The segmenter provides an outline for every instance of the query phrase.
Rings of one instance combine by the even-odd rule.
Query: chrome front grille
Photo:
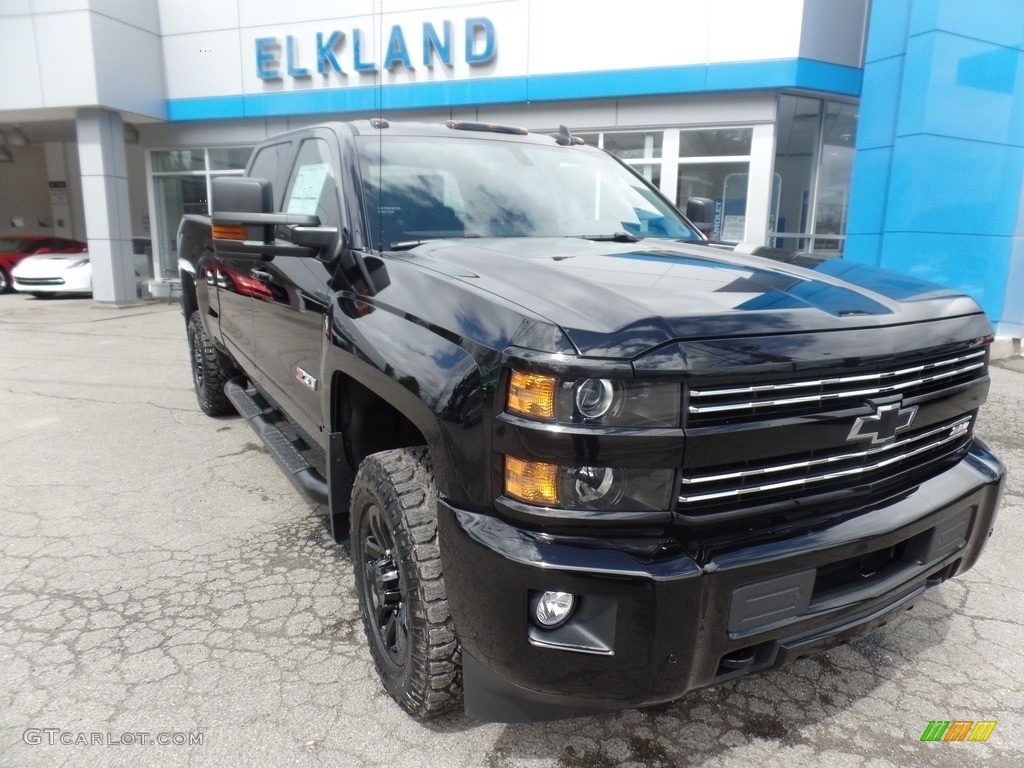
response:
[[[972,415],[966,415],[900,437],[892,442],[872,447],[839,446],[809,457],[780,457],[700,474],[683,473],[677,511],[680,515],[717,518],[740,516],[757,505],[785,503],[793,499],[869,486],[912,474],[920,475],[935,474],[947,468],[947,459],[958,459],[970,447]]]
[[[14,279],[16,285],[29,286],[39,286],[60,285],[64,285],[65,283],[64,279],[59,277],[41,278],[36,278],[18,277]]]
[[[698,427],[740,423],[820,412],[859,404],[866,398],[900,395],[904,398],[923,394],[970,381],[986,374],[986,349],[975,349],[955,354],[951,353],[890,368],[838,375],[834,377],[820,377],[745,385],[705,387],[698,384],[689,389],[686,411],[688,427]]]

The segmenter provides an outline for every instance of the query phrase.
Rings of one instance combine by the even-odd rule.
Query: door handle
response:
[[[258,280],[269,282],[273,279],[271,273],[266,270],[258,268],[254,268],[249,271],[250,276]]]

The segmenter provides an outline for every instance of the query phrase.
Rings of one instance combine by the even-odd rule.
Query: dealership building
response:
[[[43,232],[89,240],[95,300],[119,304],[134,301],[140,278],[154,295],[178,276],[175,234],[182,213],[207,213],[211,178],[242,172],[253,145],[270,135],[316,122],[384,116],[392,120],[478,120],[552,132],[562,126],[623,158],[683,208],[700,198],[708,232],[747,251],[763,246],[821,253],[904,272],[965,290],[981,303],[997,328],[1000,352],[1018,351],[1024,314],[1024,4],[1013,0],[713,0],[634,0],[624,9],[573,0],[430,0],[290,0],[0,0],[0,53],[5,81],[0,93],[0,235]],[[141,274],[132,246],[146,245]]]

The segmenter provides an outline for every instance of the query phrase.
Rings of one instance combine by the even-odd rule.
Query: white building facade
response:
[[[7,76],[0,92],[0,136],[16,127],[31,140],[29,146],[9,147],[13,161],[0,163],[0,236],[17,228],[87,238],[94,267],[94,298],[120,304],[135,299],[131,246],[149,238],[151,278],[176,277],[175,232],[182,213],[208,211],[211,178],[242,172],[252,146],[270,135],[314,122],[374,117],[441,122],[456,119],[512,124],[547,133],[563,126],[630,162],[684,210],[692,198],[702,203],[691,211],[711,236],[749,250],[761,246],[840,254],[847,251],[847,222],[862,94],[866,51],[871,18],[884,18],[872,39],[911,39],[913,26],[893,31],[892,22],[952,0],[893,0],[882,15],[873,13],[868,0],[634,0],[626,6],[599,6],[579,0],[430,0],[290,0],[0,0],[0,65]],[[995,322],[1019,339],[1020,317],[1004,316],[1015,255],[980,297]],[[855,258],[882,263],[885,257],[861,247]],[[861,185],[865,210],[878,195]],[[928,275],[957,285],[954,275]],[[901,268],[924,274],[912,261]]]

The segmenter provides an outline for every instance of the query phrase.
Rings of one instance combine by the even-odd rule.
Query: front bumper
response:
[[[43,293],[62,294],[92,294],[91,269],[66,269],[57,274],[33,274],[29,276],[16,274],[13,277],[13,286],[16,291],[37,294]]]
[[[439,501],[439,524],[448,596],[463,650],[466,712],[477,719],[508,722],[547,720],[671,701],[695,689],[782,664],[872,631],[915,602],[925,590],[973,566],[992,531],[1002,489],[1004,466],[979,441],[960,463],[899,500],[815,533],[734,551],[699,565],[686,554],[645,561],[609,547],[602,539],[568,541],[514,527],[490,515],[461,510]],[[529,595],[547,589],[577,594],[578,606],[566,626],[542,631],[529,620]]]

